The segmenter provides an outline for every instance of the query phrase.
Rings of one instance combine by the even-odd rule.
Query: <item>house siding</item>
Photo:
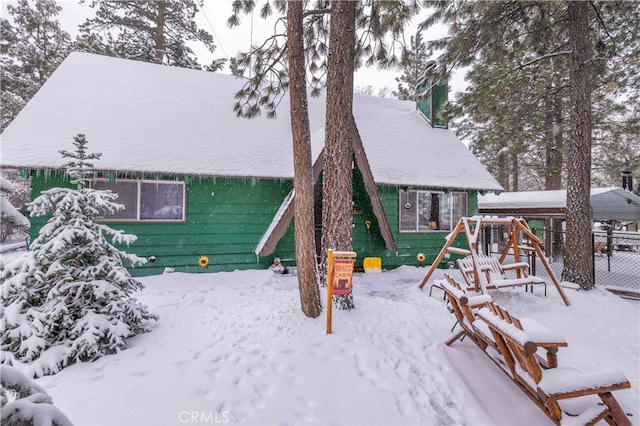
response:
[[[271,255],[259,258],[254,253],[256,246],[269,226],[282,202],[291,189],[293,182],[286,180],[219,178],[194,178],[185,179],[187,199],[185,222],[157,223],[142,223],[110,222],[111,227],[136,235],[138,239],[130,246],[120,248],[144,258],[154,256],[156,260],[129,270],[136,277],[163,273],[168,266],[178,272],[216,272],[240,269],[266,269],[275,257],[280,257],[285,266],[295,266],[294,230],[293,221]],[[387,251],[360,174],[356,172],[354,176],[353,245],[353,250],[358,254],[355,267],[361,270],[364,257],[381,257],[383,269],[392,269],[402,265],[425,266],[433,261],[443,246],[448,232],[400,233],[398,221],[399,186],[377,186],[398,249],[397,253]],[[55,187],[73,187],[61,173],[32,173],[32,193],[36,196],[43,190]],[[35,238],[48,218],[32,218],[31,239]],[[471,191],[469,195],[469,215],[477,214],[477,192]],[[196,264],[200,255],[209,256],[209,265],[205,271]],[[415,256],[422,252],[428,257],[424,263],[419,262]],[[466,247],[464,236],[459,236],[459,246]],[[368,232],[365,223],[368,219],[372,224]],[[153,179],[174,179],[154,176]],[[446,268],[446,261],[440,264]]]
[[[431,264],[440,252],[445,242],[445,238],[449,233],[448,231],[417,233],[399,233],[399,186],[378,186],[383,205],[398,248],[398,252],[390,252],[384,249],[384,242],[376,224],[371,226],[371,236],[372,244],[369,245],[364,221],[373,217],[364,208],[361,220],[358,214],[354,215],[353,249],[359,254],[355,267],[361,267],[363,258],[368,256],[381,257],[383,269],[392,269],[404,265],[423,266]],[[469,191],[469,215],[477,215],[477,191]],[[454,245],[466,248],[466,241],[464,235],[459,235]],[[447,267],[447,261],[453,261],[459,257],[452,254],[450,258],[441,263],[441,267]],[[416,257],[418,253],[423,253],[427,256],[425,262],[419,262]],[[371,221],[375,224],[375,218]]]
[[[158,223],[142,223],[110,222],[109,226],[136,235],[138,239],[128,247],[120,248],[144,258],[155,257],[155,262],[129,269],[133,276],[160,274],[169,266],[179,272],[204,272],[198,264],[198,256],[207,255],[210,263],[205,272],[231,271],[238,269],[267,268],[274,256],[259,258],[253,253],[256,245],[268,227],[286,194],[291,190],[292,182],[285,180],[218,178],[195,178],[187,179],[186,190],[187,198],[185,222]],[[33,175],[31,192],[36,196],[43,190],[53,187],[72,187],[60,174]],[[278,244],[277,249],[280,256],[290,259],[294,257],[293,235],[289,231]],[[35,238],[47,218],[32,218],[31,239]]]

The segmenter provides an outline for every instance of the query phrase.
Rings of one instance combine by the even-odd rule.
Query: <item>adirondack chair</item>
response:
[[[501,264],[496,258],[481,254],[475,254],[476,264],[474,267],[474,255],[467,256],[456,261],[468,288],[476,288],[475,278],[478,268],[478,274],[480,290],[484,292],[488,290],[508,287],[525,286],[525,290],[530,289],[533,293],[533,285],[540,284],[544,286],[544,294],[546,297],[546,282],[540,278],[529,274],[529,265],[525,262],[519,262],[508,264]],[[509,276],[509,272],[516,277]]]
[[[475,312],[480,308],[485,306],[492,301],[491,296],[487,295],[468,295],[466,291],[462,289],[461,285],[449,275],[445,273],[445,280],[439,282],[439,285],[444,291],[449,303],[448,308],[456,316],[456,323],[452,329],[452,334],[458,324],[460,326],[460,330],[448,339],[445,343],[449,346],[457,340],[467,336],[484,351],[489,345],[496,347],[495,343],[487,326],[482,322],[477,322]]]
[[[551,367],[543,362],[538,354],[538,348],[546,346],[548,350],[567,345],[563,338],[559,343],[553,334],[527,325],[497,305],[489,304],[478,311],[477,317],[487,324],[500,351],[509,378],[552,420],[558,424],[576,424],[593,425],[603,419],[611,425],[631,425],[629,419],[611,392],[628,388],[631,384],[622,372],[612,370],[583,373],[573,368],[557,367],[557,358]]]
[[[490,295],[474,293],[468,293],[463,286],[449,275],[445,273],[445,280],[438,282],[439,287],[443,289],[449,304],[449,309],[456,317],[456,323],[452,329],[452,334],[458,324],[462,329],[449,338],[445,343],[449,346],[457,340],[467,336],[484,351],[490,346],[499,354],[500,350],[487,324],[483,321],[477,321],[477,313],[480,308],[494,305]],[[520,322],[529,327],[530,335],[541,349],[536,354],[543,368],[553,368],[557,366],[557,353],[559,347],[568,346],[564,338],[533,319],[523,318]],[[490,356],[501,368],[506,364],[502,360]]]

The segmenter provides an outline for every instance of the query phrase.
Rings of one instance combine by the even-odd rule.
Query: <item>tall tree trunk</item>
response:
[[[562,102],[558,93],[550,83],[547,87],[547,92],[545,96],[545,128],[548,130],[545,138],[545,153],[544,184],[545,190],[557,190],[561,189],[562,152],[557,152],[562,149],[562,137],[561,124],[562,112],[558,110]]]
[[[515,192],[519,191],[519,158],[517,153],[513,153],[509,155],[511,156],[510,167],[511,185],[510,190]]]
[[[576,1],[568,1],[569,41],[572,51],[570,59],[570,98],[571,106],[570,121],[571,133],[567,161],[567,229],[566,247],[562,279],[579,284],[582,289],[591,289],[594,285],[590,214],[591,127],[591,89],[592,51],[589,38],[588,12],[590,7],[590,2]]]
[[[497,156],[497,162],[496,166],[497,168],[496,172],[497,176],[496,178],[499,184],[503,187],[505,191],[510,191],[509,173],[509,169],[507,155],[505,152],[506,150],[506,146],[504,142],[502,142],[502,145],[499,150]]]
[[[562,171],[564,159],[564,153],[563,118],[564,112],[563,97],[560,91],[562,83],[561,81],[557,81],[555,85],[556,89],[554,93],[553,118],[552,135],[553,141],[551,149],[551,153],[549,167],[552,170],[553,176],[551,176],[549,184],[551,189],[562,189]],[[557,80],[561,80],[559,76]]]
[[[156,62],[162,65],[165,51],[164,25],[165,21],[166,5],[164,0],[158,1],[158,10],[156,18],[155,45],[155,50]]]
[[[352,165],[353,160],[352,141],[354,134],[351,123],[353,96],[353,80],[355,65],[355,16],[357,1],[341,0],[331,3],[328,65],[327,72],[327,94],[325,136],[325,155],[323,181],[323,239],[322,243],[323,267],[323,276],[326,276],[326,250],[352,251],[352,182],[353,178]],[[350,309],[354,308],[352,296],[335,296],[336,307]]]
[[[313,188],[314,184],[313,178],[308,108],[306,85],[304,49],[303,38],[303,2],[295,0],[289,0],[287,6],[287,31],[290,110],[293,144],[294,178],[295,199],[294,220],[295,244],[297,274],[302,310],[308,317],[317,318],[320,314],[321,308],[315,252]]]
[[[563,144],[563,135],[562,128],[563,120],[562,73],[555,73],[553,80],[548,82],[545,93],[545,126],[546,130],[545,145],[545,157],[544,180],[545,190],[560,190],[562,186]],[[550,28],[552,27],[549,7],[556,7],[551,3],[542,3],[540,6],[540,28]],[[555,35],[550,31],[542,31],[541,34],[543,46],[546,52],[553,48]],[[560,62],[557,58],[550,58],[550,63],[553,68],[562,68],[564,62]]]
[[[563,115],[564,113],[563,98],[560,89],[562,84],[561,77],[558,75],[553,94],[553,121],[551,131],[552,143],[550,149],[548,168],[551,172],[546,188],[550,190],[558,190],[562,188],[562,173],[564,158]],[[562,225],[562,221],[554,219],[552,232],[553,234],[553,255],[555,260],[564,255],[564,249],[565,243]]]

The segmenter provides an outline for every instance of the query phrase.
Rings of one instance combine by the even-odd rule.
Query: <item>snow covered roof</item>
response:
[[[98,169],[125,172],[238,177],[293,178],[293,167],[288,95],[280,103],[277,119],[257,118],[250,120],[236,117],[232,109],[234,94],[243,84],[242,80],[229,75],[179,68],[76,52],[67,58],[3,133],[1,143],[3,165],[21,168],[40,169],[60,168],[64,163],[57,150],[71,148],[72,138],[79,133],[87,135],[89,152],[102,152],[102,158],[94,164]],[[466,189],[503,190],[479,161],[450,130],[431,128],[416,109],[414,102],[355,95],[354,113],[376,183]],[[309,98],[311,133],[314,159],[320,152],[324,141],[325,98]]]
[[[504,192],[499,195],[493,194],[479,195],[478,200],[478,206],[480,214],[496,213],[515,214],[519,213],[533,215],[538,211],[542,215],[556,214],[563,215],[566,208],[566,190]],[[591,188],[590,202],[593,220],[640,221],[640,197],[631,192],[618,187],[610,187],[606,188]]]

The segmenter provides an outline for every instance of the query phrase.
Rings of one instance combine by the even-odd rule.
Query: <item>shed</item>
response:
[[[209,255],[209,271],[267,267],[276,256],[294,265],[293,228],[289,223],[273,233],[292,196],[293,165],[288,96],[282,99],[276,119],[261,117],[249,120],[237,117],[233,111],[234,96],[245,80],[224,74],[184,69],[84,53],[71,53],[3,133],[1,138],[2,166],[18,168],[32,178],[33,196],[50,187],[70,185],[62,170],[64,162],[57,150],[70,148],[73,137],[81,132],[87,136],[89,151],[103,153],[96,163],[95,187],[113,189],[126,207],[122,214],[103,219],[139,237],[129,250],[156,261],[132,272],[139,275],[162,272],[167,266],[179,271],[199,271],[198,256]],[[431,127],[414,102],[354,95],[354,114],[363,143],[354,159],[353,247],[360,255],[356,265],[366,256],[381,256],[385,268],[417,263],[416,253],[438,253],[446,236],[460,217],[476,213],[479,192],[503,190],[486,169],[450,129]],[[325,97],[309,98],[312,155],[319,175],[323,159]],[[37,233],[43,222],[33,218],[32,233]],[[365,221],[373,223],[368,234]]]

